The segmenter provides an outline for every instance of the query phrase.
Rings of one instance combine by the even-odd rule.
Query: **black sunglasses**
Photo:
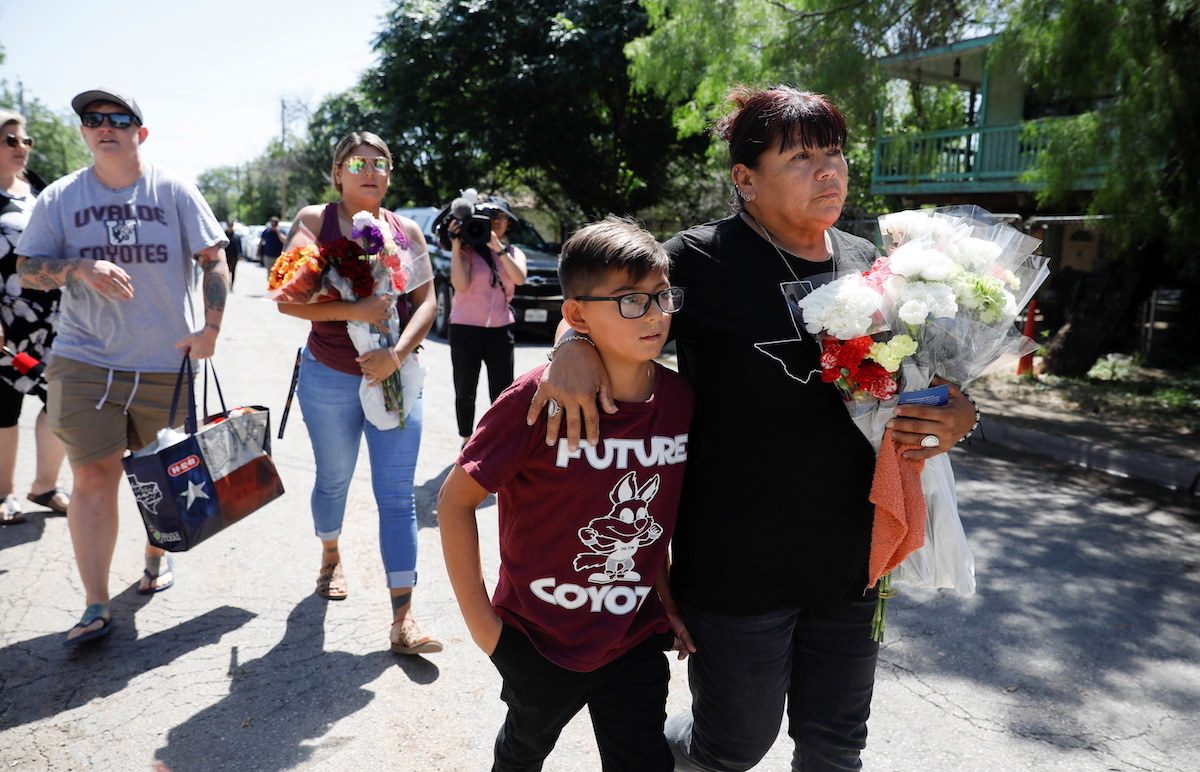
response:
[[[97,128],[101,126],[106,118],[110,126],[115,129],[126,129],[136,123],[140,124],[134,116],[128,113],[113,113],[85,112],[80,115],[81,124],[88,128]]]
[[[35,146],[35,139],[32,137],[26,137],[22,138],[10,133],[6,137],[5,142],[8,147],[14,148],[23,143],[26,147],[31,148]]]

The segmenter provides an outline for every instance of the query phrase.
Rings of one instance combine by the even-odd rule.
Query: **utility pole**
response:
[[[280,213],[280,220],[287,220],[287,175],[286,160],[285,158],[281,176]],[[281,108],[281,148],[286,154],[286,100],[282,97],[280,98]]]

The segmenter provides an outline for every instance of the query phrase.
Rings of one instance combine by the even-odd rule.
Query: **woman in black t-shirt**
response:
[[[697,406],[690,434],[688,466],[673,545],[672,588],[698,650],[688,663],[693,710],[669,718],[666,727],[679,770],[747,769],[760,761],[776,739],[786,704],[794,748],[794,770],[859,770],[879,646],[870,636],[876,593],[866,585],[873,509],[868,499],[875,463],[871,447],[850,419],[834,386],[814,375],[819,349],[781,293],[781,286],[819,274],[868,269],[877,253],[871,243],[835,229],[847,193],[846,124],[840,112],[824,96],[778,86],[763,90],[737,89],[730,96],[736,107],[716,124],[716,133],[728,143],[737,212],[728,219],[687,229],[666,243],[673,260],[671,283],[688,289],[688,302],[673,322],[681,371],[693,384]],[[546,429],[556,437],[564,415],[569,436],[578,436],[583,421],[590,441],[597,441],[596,404],[610,413],[615,409],[589,345],[562,345],[529,412],[533,418],[551,397],[563,408]],[[898,443],[915,445],[932,434],[938,446],[905,451],[911,458],[926,458],[949,449],[971,429],[975,415],[972,404],[951,384],[951,400],[943,407],[899,407],[892,427]]]

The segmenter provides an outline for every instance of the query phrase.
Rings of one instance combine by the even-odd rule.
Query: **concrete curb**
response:
[[[1130,450],[1063,434],[1054,434],[1037,430],[999,416],[989,416],[984,429],[987,441],[994,442],[1010,448],[1069,462],[1082,467],[1114,475],[1153,483],[1175,491],[1189,492],[1194,496],[1200,496],[1200,462],[1161,455],[1142,450]]]

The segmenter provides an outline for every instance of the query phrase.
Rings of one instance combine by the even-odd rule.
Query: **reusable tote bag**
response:
[[[154,443],[122,459],[126,475],[131,485],[151,544],[175,552],[188,550],[282,495],[283,487],[269,454],[270,446],[269,410],[258,405],[227,410],[214,369],[213,374],[221,404],[221,412],[205,418],[204,424],[198,428],[191,360],[185,353],[174,392],[168,427],[160,431]],[[187,417],[182,432],[173,427],[184,382],[187,386]]]

